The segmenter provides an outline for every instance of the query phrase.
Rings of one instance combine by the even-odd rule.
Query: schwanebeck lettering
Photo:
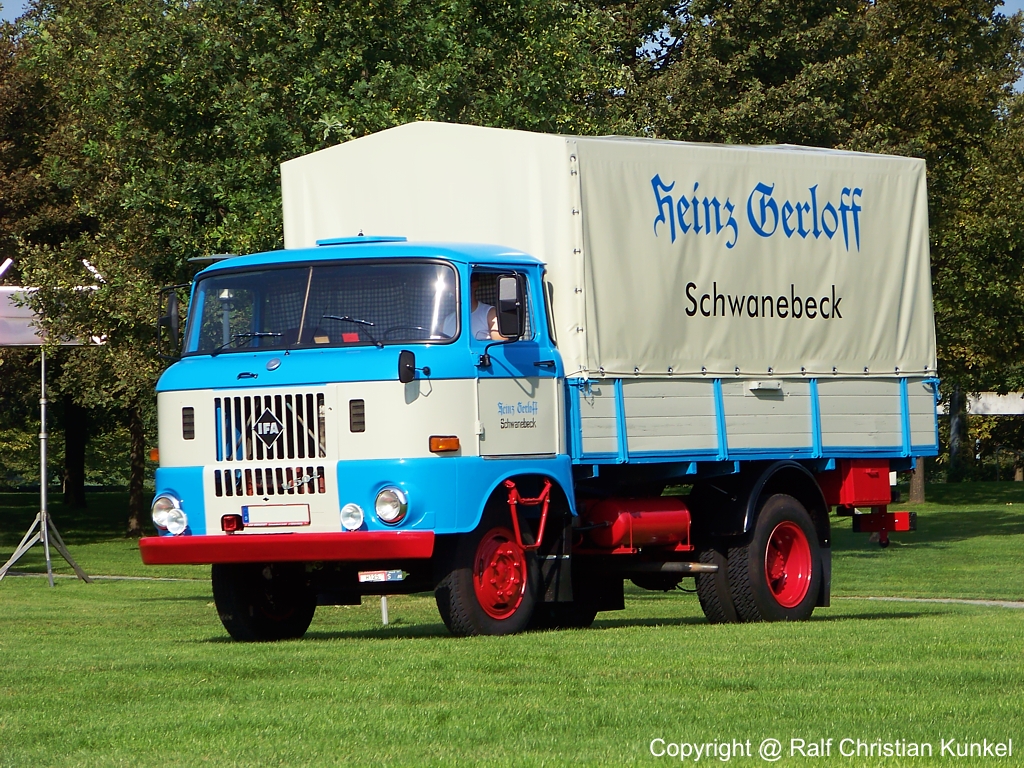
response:
[[[688,306],[685,310],[687,316],[693,317],[699,314],[704,317],[733,317],[823,320],[843,319],[841,303],[843,297],[837,294],[835,284],[831,285],[829,293],[823,296],[805,295],[797,292],[795,284],[791,284],[788,294],[746,293],[736,294],[720,293],[717,282],[713,282],[711,292],[701,293],[696,283],[690,282],[685,285]]]
[[[500,420],[500,427],[502,430],[507,429],[536,429],[536,419],[522,419],[516,420],[504,418]]]
[[[836,200],[829,200],[819,193],[819,185],[808,187],[806,193],[790,200],[777,195],[776,185],[758,181],[747,197],[746,219],[755,235],[762,238],[781,236],[791,240],[795,235],[801,239],[826,237],[829,241],[841,232],[846,250],[851,249],[851,234],[854,248],[859,252],[861,239],[860,218],[863,189],[858,187],[842,187]],[[656,237],[668,230],[670,241],[674,243],[678,237],[688,235],[698,236],[725,235],[724,245],[731,250],[739,240],[739,225],[734,215],[735,205],[728,196],[721,200],[717,194],[710,196],[700,192],[700,182],[694,182],[692,192],[676,192],[676,181],[667,182],[657,173],[651,180],[656,206],[653,228]]]

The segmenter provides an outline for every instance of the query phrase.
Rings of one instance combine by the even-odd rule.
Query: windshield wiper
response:
[[[247,332],[245,333],[239,333],[232,335],[231,339],[213,350],[210,354],[214,356],[227,347],[234,344],[237,340],[244,339],[276,337],[280,337],[284,334],[276,332]]]
[[[321,321],[325,319],[329,319],[344,322],[348,322],[368,327],[374,327],[375,323],[365,320],[348,316],[338,316],[326,314],[321,317]],[[383,348],[383,343],[375,339],[374,336],[367,331],[367,335],[372,343],[379,348]]]

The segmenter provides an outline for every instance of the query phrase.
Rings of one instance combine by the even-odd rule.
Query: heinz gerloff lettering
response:
[[[735,206],[727,196],[723,202],[716,196],[698,195],[699,183],[694,183],[692,193],[679,195],[675,200],[669,193],[675,188],[675,182],[666,185],[658,174],[651,181],[658,209],[658,213],[654,221],[654,233],[658,236],[658,223],[667,224],[669,229],[671,242],[675,242],[677,235],[677,229],[684,235],[689,234],[720,235],[724,230],[728,230],[725,245],[729,250],[734,247],[738,239],[738,226],[734,216]]]
[[[776,184],[759,181],[746,196],[746,221],[754,235],[761,238],[783,237],[789,239],[825,238],[829,241],[841,234],[846,251],[860,250],[863,188],[857,187],[842,187],[835,199],[829,199],[816,184],[789,199],[784,197]],[[653,224],[654,235],[660,237],[667,229],[671,243],[683,235],[725,236],[724,245],[731,250],[739,240],[739,225],[734,215],[736,206],[727,195],[722,201],[717,194],[709,196],[700,192],[700,183],[695,181],[691,192],[676,190],[676,181],[667,182],[657,173],[651,180],[656,209]]]
[[[830,241],[841,227],[846,250],[850,250],[850,229],[852,225],[856,248],[860,251],[860,222],[859,215],[863,208],[857,203],[862,194],[862,189],[845,187],[840,191],[838,208],[829,201],[820,204],[818,193],[818,184],[809,188],[807,197],[803,199],[778,201],[775,196],[775,186],[759,182],[747,198],[747,218],[755,234],[766,239],[781,231],[788,239],[796,235],[805,240],[811,234],[816,240],[824,234]]]
[[[510,429],[533,429],[537,427],[536,419],[539,409],[538,401],[518,401],[514,403],[498,402],[497,407],[500,418],[500,426],[501,430]]]

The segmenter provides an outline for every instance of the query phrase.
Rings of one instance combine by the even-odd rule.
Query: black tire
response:
[[[536,601],[535,586],[538,576],[532,556],[528,556],[516,542],[507,506],[495,505],[487,510],[476,530],[458,538],[444,575],[435,587],[435,600],[442,619],[449,631],[457,636],[517,634],[529,628]]]
[[[711,547],[700,551],[699,563],[718,565],[718,571],[714,573],[699,573],[695,578],[698,597],[702,609],[709,622],[713,624],[730,623],[737,623],[739,619],[730,593],[728,577],[728,559],[726,551],[723,547]]]
[[[308,629],[316,609],[316,595],[308,585],[304,565],[295,563],[273,563],[269,564],[214,564],[212,568],[212,582],[215,604],[222,623],[233,639],[244,642],[274,641],[302,637]]]
[[[584,629],[592,625],[596,617],[597,611],[596,607],[580,601],[557,603],[540,603],[536,604],[529,628],[535,630]]]
[[[785,494],[777,494],[768,498],[760,509],[753,533],[745,545],[731,547],[728,552],[728,574],[730,594],[739,619],[744,622],[805,620],[811,616],[819,593],[822,575],[822,566],[817,534],[807,511],[797,499]]]

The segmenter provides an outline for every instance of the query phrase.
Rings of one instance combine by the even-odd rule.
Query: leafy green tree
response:
[[[152,389],[162,366],[153,353],[154,292],[159,285],[188,281],[194,272],[186,259],[214,252],[252,252],[281,245],[279,162],[335,142],[416,119],[450,120],[543,130],[594,131],[613,123],[614,107],[629,75],[603,37],[617,23],[612,12],[588,5],[532,0],[499,4],[458,0],[439,4],[415,0],[328,4],[306,0],[243,4],[233,0],[124,0],[55,0],[34,12],[19,33],[27,73],[42,83],[53,120],[41,143],[45,180],[67,201],[78,225],[57,242],[28,239],[20,247],[25,279],[41,287],[36,303],[56,337],[103,338],[105,344],[69,360],[66,370],[90,404],[126,412],[131,436],[130,534],[142,531],[145,424],[152,411]]]
[[[789,142],[834,147],[846,138],[858,98],[864,64],[858,53],[866,31],[867,4],[861,0],[797,0],[691,0],[666,9],[663,28],[651,37],[646,64],[640,71],[635,110],[642,128],[655,137],[733,143]]]

